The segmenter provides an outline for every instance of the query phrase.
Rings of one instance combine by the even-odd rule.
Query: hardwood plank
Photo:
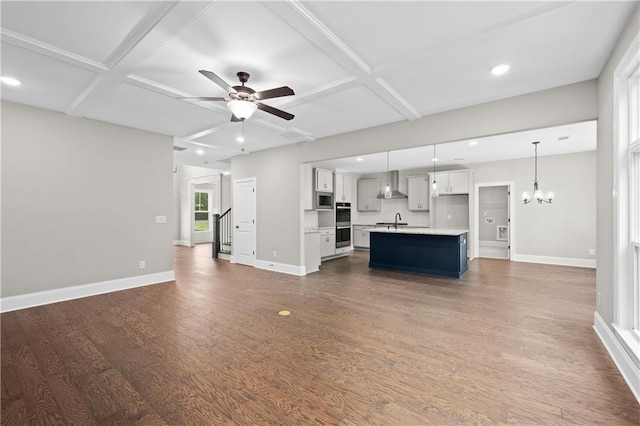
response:
[[[64,419],[56,402],[47,379],[43,373],[35,355],[29,345],[25,332],[19,322],[16,311],[2,315],[2,333],[6,338],[6,344],[15,363],[15,372],[19,379],[24,397],[24,403],[27,409],[29,424],[64,425]],[[2,419],[3,425],[5,421],[4,415]],[[2,381],[6,380],[3,374]]]
[[[21,384],[17,372],[17,367],[9,350],[9,347],[5,339],[5,332],[0,335],[1,341],[0,346],[1,350],[0,359],[1,369],[0,373],[1,381],[0,418],[3,424],[14,424],[16,425],[28,423],[28,415],[27,410],[23,396]]]
[[[595,274],[594,270],[481,259],[469,263],[469,273],[460,281],[368,269],[366,251],[324,263],[320,272],[303,277],[288,276],[211,259],[208,244],[192,248],[175,248],[176,282],[108,294],[2,315],[3,421],[5,412],[30,414],[33,421],[46,422],[29,409],[30,397],[22,394],[21,382],[33,383],[38,376],[52,392],[78,393],[98,424],[404,424],[640,424],[640,408],[591,328],[595,303]],[[25,346],[37,360],[30,369],[14,368],[15,354],[22,354]],[[62,418],[73,409],[64,403],[56,408]],[[292,311],[288,318],[277,315],[283,309]]]
[[[39,322],[36,318],[37,314],[43,312],[43,308],[38,309],[18,311],[16,314],[23,326],[32,331],[24,335],[33,351],[35,357],[53,397],[66,424],[79,424],[88,425],[95,424],[95,420],[90,413],[83,397],[75,386],[72,378],[74,370],[70,369],[62,363],[55,348],[51,343],[49,339],[55,338],[56,334],[44,332],[43,325],[49,322],[46,317]]]

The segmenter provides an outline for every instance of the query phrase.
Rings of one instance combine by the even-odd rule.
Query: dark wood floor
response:
[[[424,277],[371,270],[367,267],[368,254],[361,252],[323,264],[320,272],[304,277],[289,276],[210,259],[208,244],[192,248],[176,247],[176,283],[168,283],[3,314],[1,341],[2,425],[43,424],[87,425],[92,424],[327,424],[331,425],[408,424],[568,424],[639,425],[640,407],[592,330],[596,273],[590,269],[547,266],[487,259],[471,261],[468,274],[461,280]],[[291,316],[278,316],[280,310],[290,310]]]

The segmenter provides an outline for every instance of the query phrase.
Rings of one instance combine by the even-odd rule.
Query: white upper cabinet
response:
[[[408,176],[408,210],[419,211],[429,211],[429,189],[430,185],[428,176],[424,175],[418,176]]]
[[[333,171],[319,168],[315,168],[315,190],[321,192],[333,192]]]
[[[344,174],[336,173],[335,176],[335,202],[346,202],[353,203],[353,190],[354,180],[353,176]]]
[[[452,171],[448,172],[436,172],[435,177],[440,195],[469,194],[469,182],[470,174],[466,171]],[[433,181],[433,174],[429,173],[429,180]]]
[[[381,211],[381,201],[378,197],[380,190],[380,179],[362,179],[357,181],[357,211]]]

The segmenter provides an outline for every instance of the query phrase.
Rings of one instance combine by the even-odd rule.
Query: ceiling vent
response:
[[[173,150],[176,151],[183,151],[187,149],[188,148],[176,146],[173,146]]]

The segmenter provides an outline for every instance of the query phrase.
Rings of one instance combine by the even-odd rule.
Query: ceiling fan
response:
[[[251,88],[245,85],[250,76],[247,72],[241,71],[236,74],[241,84],[237,86],[231,86],[213,72],[205,70],[198,71],[206,77],[228,92],[228,97],[182,97],[178,99],[197,101],[225,101],[232,114],[231,121],[243,121],[251,116],[256,109],[260,109],[266,112],[287,120],[293,119],[294,115],[281,110],[259,102],[261,100],[293,95],[295,94],[293,90],[287,86],[257,92]]]

